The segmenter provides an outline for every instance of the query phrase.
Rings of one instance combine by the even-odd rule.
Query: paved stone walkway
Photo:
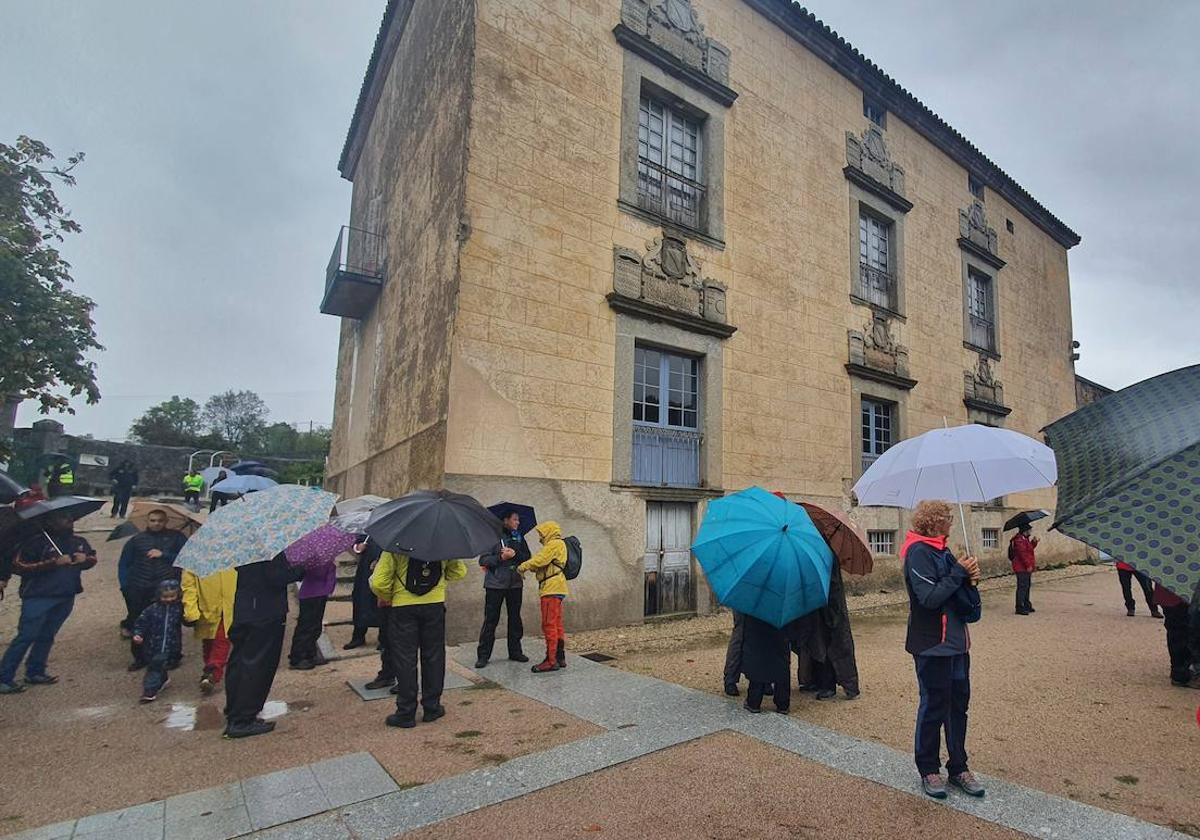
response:
[[[251,827],[256,840],[380,840],[436,823],[723,730],[734,730],[843,772],[920,797],[910,755],[777,714],[749,715],[734,701],[572,657],[568,670],[551,675],[533,675],[527,665],[495,660],[482,675],[509,689],[605,728],[601,734],[401,792],[372,775],[364,788],[348,774],[329,773],[325,762],[285,773],[310,772],[317,785],[304,788],[325,797],[301,797],[309,811],[280,826],[283,805],[274,810],[264,802],[258,805],[259,822],[250,806],[251,796],[295,790],[297,782],[286,785],[250,780],[241,783]],[[952,794],[945,806],[1041,838],[1104,838],[1108,840],[1187,840],[1186,836],[1159,826],[996,779],[987,779],[988,793],[982,801]],[[135,840],[142,837],[199,839],[239,836],[192,833],[188,824],[171,821],[171,801],[213,795],[207,791],[174,798],[163,802],[122,810],[125,832],[112,834],[114,815],[96,815],[71,824],[74,835],[52,826],[18,836],[23,840],[47,840],[120,837]],[[464,648],[452,654],[465,665],[473,661],[473,651]],[[129,831],[142,814],[152,827],[144,832]],[[362,763],[361,754],[334,760]],[[336,795],[325,787],[330,778],[336,779]],[[227,810],[242,816],[235,798]]]

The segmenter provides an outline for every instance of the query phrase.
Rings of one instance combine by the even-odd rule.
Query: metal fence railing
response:
[[[635,424],[633,432],[633,483],[660,486],[700,487],[700,455],[703,435],[698,431]]]

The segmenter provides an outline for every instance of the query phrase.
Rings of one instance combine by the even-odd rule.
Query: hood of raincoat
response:
[[[561,529],[558,523],[554,521],[547,521],[538,525],[535,529],[542,544],[545,545],[548,541],[556,539],[561,539],[562,535]]]

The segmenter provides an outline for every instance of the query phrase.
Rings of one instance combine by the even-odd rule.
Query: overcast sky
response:
[[[64,419],[69,431],[122,439],[131,421],[149,406],[176,393],[201,400],[227,388],[255,390],[268,402],[274,420],[327,423],[331,418],[338,320],[317,313],[325,267],[339,225],[347,223],[349,188],[335,168],[385,1],[381,0],[208,0],[41,0],[7,6],[0,38],[0,139],[10,143],[21,132],[46,142],[63,158],[77,149],[87,152],[77,187],[60,193],[85,231],[64,246],[80,291],[96,299],[102,403]],[[813,0],[809,8],[967,137],[1084,238],[1070,253],[1075,334],[1082,344],[1078,373],[1115,387],[1200,360],[1200,291],[1194,254],[1200,235],[1200,157],[1193,148],[1200,133],[1200,53],[1193,40],[1200,27],[1200,3],[1175,2],[867,0],[850,3]],[[28,403],[18,418],[22,425],[38,418]]]

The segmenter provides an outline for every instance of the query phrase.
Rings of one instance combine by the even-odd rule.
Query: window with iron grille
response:
[[[896,552],[896,532],[892,530],[869,530],[868,535],[869,547],[873,554],[882,555],[894,555]]]
[[[982,531],[982,549],[995,549],[999,548],[1000,542],[1000,530],[993,528],[984,528]]]
[[[895,278],[892,269],[892,237],[893,225],[869,213],[860,211],[860,263],[858,293],[860,297],[874,304],[890,309],[896,309]]]
[[[990,276],[972,268],[968,270],[967,293],[968,342],[977,347],[992,351],[996,350],[994,283]]]
[[[890,447],[893,441],[894,404],[864,398],[861,402],[862,456],[862,467],[864,471],[881,455]]]
[[[968,174],[968,187],[971,194],[978,200],[983,201],[985,196],[984,187],[984,183],[973,175]]]
[[[698,120],[650,96],[642,95],[640,104],[638,130],[638,203],[640,207],[675,222],[697,230],[702,228],[703,203],[705,191],[701,169],[701,125]]]
[[[886,119],[887,111],[878,101],[870,98],[864,93],[863,100],[863,114],[866,118],[880,127],[886,129]]]
[[[634,360],[633,427],[633,479],[635,483],[665,486],[700,486],[700,456],[702,436],[699,426],[699,359],[648,347],[636,347]]]

